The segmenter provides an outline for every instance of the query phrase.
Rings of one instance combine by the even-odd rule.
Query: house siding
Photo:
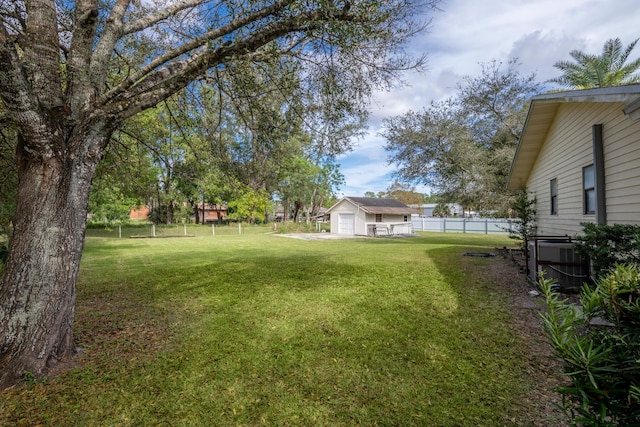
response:
[[[331,230],[339,230],[339,214],[344,213],[350,213],[355,215],[355,219],[354,230],[355,234],[361,234],[359,227],[359,223],[363,222],[364,213],[356,206],[348,201],[344,199],[334,206],[331,212],[330,223],[331,221]]]
[[[581,222],[595,222],[595,215],[583,215],[582,168],[593,163],[592,140],[592,125],[602,124],[603,128],[607,223],[640,224],[640,131],[640,121],[635,122],[622,113],[623,103],[569,103],[561,105],[533,167],[526,186],[536,199],[538,235],[576,235],[582,231]],[[558,193],[558,215],[550,215],[550,196],[549,183],[553,178],[557,179]]]

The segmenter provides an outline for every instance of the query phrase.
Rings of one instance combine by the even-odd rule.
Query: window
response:
[[[583,168],[583,210],[584,214],[595,214],[596,208],[595,174],[594,164],[592,164]]]
[[[550,181],[550,214],[553,215],[557,215],[558,213],[558,198],[557,183],[557,179],[555,178]]]
[[[375,222],[377,223],[381,223],[382,221],[382,214],[375,214]]]
[[[403,220],[404,222],[408,222],[408,215],[404,215]]]

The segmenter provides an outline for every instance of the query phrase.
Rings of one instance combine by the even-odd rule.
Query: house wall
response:
[[[536,198],[538,235],[576,235],[582,231],[581,222],[595,222],[595,216],[583,214],[582,168],[593,163],[592,142],[592,125],[603,124],[607,223],[640,224],[640,150],[640,121],[634,122],[622,113],[623,103],[575,103],[561,105],[538,156],[527,183],[527,188]],[[550,215],[550,181],[557,178],[558,198],[558,215]]]
[[[149,215],[150,211],[149,207],[145,206],[142,206],[138,208],[130,211],[129,215],[130,219],[147,219]]]
[[[227,212],[226,207],[221,209],[221,218],[218,218],[218,212],[215,208],[207,207],[204,211],[204,222],[217,222],[221,220],[225,220],[227,217]],[[203,209],[199,206],[198,211],[199,218],[202,219]]]
[[[402,215],[392,214],[382,214],[382,223],[395,223],[404,222],[405,216],[407,217],[407,222],[410,222],[411,218],[411,214]],[[375,220],[376,214],[371,214],[366,216],[366,223],[371,223],[376,222]]]

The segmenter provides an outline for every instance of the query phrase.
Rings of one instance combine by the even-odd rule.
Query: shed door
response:
[[[355,214],[351,213],[340,213],[338,217],[338,234],[342,234],[355,235]]]

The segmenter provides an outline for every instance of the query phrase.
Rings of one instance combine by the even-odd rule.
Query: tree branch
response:
[[[127,23],[123,26],[121,35],[125,35],[141,31],[154,25],[182,11],[208,2],[208,0],[182,0],[173,4],[169,7],[151,14],[143,18],[133,21]]]
[[[113,52],[118,41],[122,36],[122,30],[123,24],[122,20],[131,0],[117,0],[106,23],[103,34],[98,42],[91,58],[90,65],[91,74],[94,76],[96,88],[101,88],[106,80],[108,65]]]
[[[172,63],[161,69],[149,74],[144,80],[130,88],[127,93],[112,101],[112,104],[118,104],[113,112],[121,119],[127,118],[138,112],[150,107],[188,85],[193,79],[233,56],[244,56],[287,34],[304,31],[310,31],[318,28],[331,19],[350,20],[352,16],[341,10],[329,10],[317,9],[296,15],[278,23],[273,24],[245,39],[214,50],[204,50],[200,53],[192,56],[189,60]]]
[[[71,43],[68,56],[68,69],[66,90],[67,94],[66,103],[71,107],[71,111],[76,115],[80,114],[88,108],[88,104],[94,96],[87,96],[96,90],[92,83],[92,74],[89,66],[94,38],[97,26],[98,10],[98,5],[96,0],[78,0],[76,4],[75,23],[75,29]]]
[[[23,70],[27,71],[32,88],[32,92],[38,96],[39,103],[46,109],[61,107],[63,103],[61,89],[59,69],[59,44],[58,39],[56,6],[54,0],[33,0],[26,3],[28,19],[26,33],[26,39],[31,40],[42,40],[38,43],[29,43],[24,46],[24,56],[21,61]]]
[[[150,76],[167,73],[162,69],[157,71],[157,68],[181,56],[206,45],[210,41],[218,39],[235,31],[251,23],[272,15],[276,13],[295,0],[283,0],[252,14],[237,19],[226,25],[211,31],[159,56],[144,67],[124,80],[118,85],[99,98],[98,105],[104,105],[130,89],[135,84],[142,80],[147,80]]]

